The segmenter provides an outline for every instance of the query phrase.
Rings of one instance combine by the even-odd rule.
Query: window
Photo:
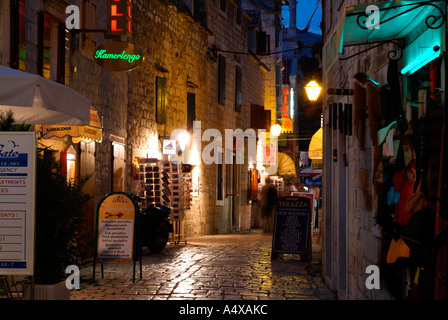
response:
[[[217,171],[218,169],[217,186],[217,200],[223,200],[223,165],[224,164],[220,163],[216,166],[218,166]]]
[[[240,112],[241,112],[242,102],[242,76],[241,67],[237,66],[236,65],[235,80],[235,111]]]
[[[247,48],[249,53],[253,53],[255,52],[256,42],[256,29],[254,28],[248,28],[247,37]]]
[[[10,18],[10,55],[10,64],[11,68],[18,69],[22,71],[26,71],[26,15],[25,17],[26,9],[26,0],[19,0],[17,1],[11,1]]]
[[[242,22],[242,13],[241,4],[241,0],[237,0],[237,4],[238,4],[236,11],[236,21],[239,26],[241,26]]]
[[[206,8],[207,4],[207,0],[194,0],[193,6],[194,6],[193,12],[195,20],[199,21],[204,24],[206,24],[207,16],[207,10]]]
[[[220,104],[225,105],[225,101],[226,97],[225,93],[226,85],[226,59],[223,55],[219,55],[218,68],[218,100]]]
[[[257,55],[269,53],[270,51],[270,35],[265,32],[260,32],[260,31],[255,35],[257,36],[256,43],[256,53]]]
[[[125,192],[124,182],[125,184],[125,147],[122,143],[112,142],[112,149],[111,147],[112,155],[112,173],[113,171],[111,182],[111,192]]]
[[[165,124],[166,122],[166,115],[167,93],[167,78],[157,77],[156,80],[156,122],[159,124]]]
[[[226,11],[227,5],[227,0],[220,0],[220,8],[222,11]]]
[[[40,16],[39,41],[39,47],[38,68],[39,74],[48,79],[61,83],[68,84],[69,68],[69,57],[70,51],[69,38],[69,34],[65,27],[65,22],[62,22],[52,15],[47,12],[42,12]]]
[[[250,127],[255,130],[264,129],[264,130],[268,130],[270,129],[271,117],[271,110],[266,110],[265,111],[264,106],[253,104],[251,104],[250,109]]]
[[[248,30],[247,37],[247,41],[248,51],[251,53],[259,55],[268,53],[271,51],[270,48],[270,35],[263,31],[259,31],[254,28],[249,28]]]
[[[193,124],[195,120],[195,100],[196,98],[194,93],[187,93],[187,129],[189,132],[193,132]]]
[[[217,165],[217,191],[216,195],[217,205],[224,205],[223,189],[224,187],[223,183],[224,175],[224,171],[223,173],[224,167],[222,161],[220,161]],[[222,153],[219,153],[219,156],[221,160],[222,158]]]
[[[96,5],[95,0],[83,0],[83,16],[82,23],[84,29],[96,29]],[[93,53],[96,47],[96,42],[95,37],[96,33],[88,32],[82,34],[82,45],[84,50],[90,53]]]

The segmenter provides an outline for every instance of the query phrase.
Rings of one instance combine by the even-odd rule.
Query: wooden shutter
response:
[[[235,78],[236,76],[235,83],[235,111],[240,112],[241,112],[242,104],[242,74],[241,67],[237,66],[236,65],[236,69]]]
[[[265,111],[264,106],[253,104],[251,105],[250,116],[250,124],[251,128],[255,130],[262,129],[269,130],[270,126],[271,118],[271,112],[270,110],[266,110]]]
[[[96,29],[96,5],[93,0],[84,0],[83,11],[83,16],[82,23],[84,29]],[[84,50],[90,53],[93,53],[96,47],[96,42],[95,38],[96,34],[91,32],[83,33],[83,37],[82,41]]]
[[[266,32],[262,32],[258,31],[257,34],[257,43],[256,54],[258,55],[265,54],[270,52],[270,34],[269,36]]]

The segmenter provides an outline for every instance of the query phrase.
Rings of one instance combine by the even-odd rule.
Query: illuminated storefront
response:
[[[446,159],[441,151],[444,143],[446,72],[446,17],[444,1],[384,1],[363,4],[347,5],[333,26],[327,25],[328,36],[323,47],[323,67],[325,95],[323,176],[324,277],[342,298],[350,299],[373,294],[355,282],[349,274],[361,274],[367,265],[378,265],[387,281],[371,298],[387,293],[399,299],[447,299],[447,289],[437,275],[446,269],[446,246],[437,247],[429,245],[448,224],[444,208],[446,177],[442,164]],[[428,207],[421,199],[419,212],[413,212],[409,207],[418,195],[430,200]],[[403,242],[408,254],[397,254],[397,241]],[[328,16],[333,4],[327,2],[323,20]],[[419,238],[416,233],[428,235]],[[358,224],[361,215],[362,224]]]

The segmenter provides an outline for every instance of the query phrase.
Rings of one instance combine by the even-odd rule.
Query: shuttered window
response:
[[[235,80],[235,111],[240,112],[241,112],[242,104],[242,74],[241,67],[237,66],[236,65]]]
[[[255,130],[262,129],[268,130],[270,127],[270,125],[268,127],[268,123],[270,124],[271,110],[266,110],[265,111],[264,106],[253,104],[251,105],[250,116],[250,122],[251,128]]]
[[[26,15],[25,17],[26,9],[26,0],[11,0],[10,21],[10,54],[11,58],[10,65],[12,68],[21,70],[26,72]]]
[[[39,19],[39,33],[38,66],[39,74],[48,79],[68,85],[70,61],[70,41],[69,34],[65,27],[65,22],[63,22],[47,12],[41,12]]]
[[[220,0],[220,8],[222,11],[226,11],[227,5],[227,0]]]
[[[256,40],[257,43],[255,44],[257,45],[256,49],[256,53],[257,55],[266,54],[270,53],[270,35],[265,32],[258,31],[256,34],[257,39]]]
[[[226,93],[225,95],[226,83],[226,59],[223,55],[219,55],[218,69],[218,102],[223,105],[225,105]]]

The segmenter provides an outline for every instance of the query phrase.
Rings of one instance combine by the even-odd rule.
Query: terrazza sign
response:
[[[96,48],[94,55],[94,59],[96,63],[106,70],[119,72],[122,71],[129,71],[134,69],[140,66],[144,58],[143,58],[141,50],[131,43],[120,41],[114,41],[105,43]]]

